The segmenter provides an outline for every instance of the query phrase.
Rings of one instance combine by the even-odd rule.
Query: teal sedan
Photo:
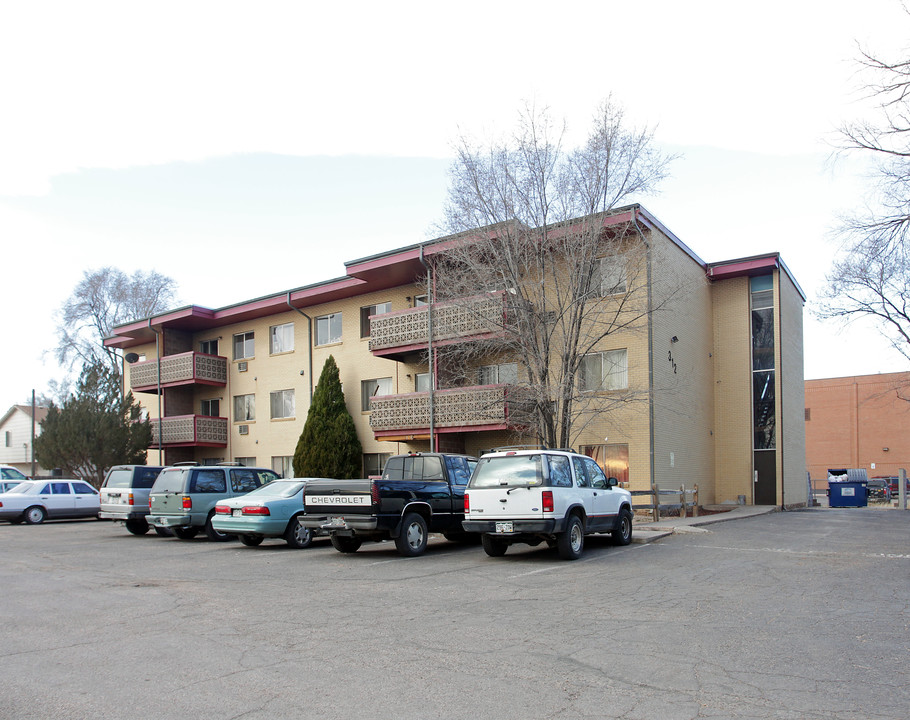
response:
[[[257,546],[266,538],[283,538],[291,547],[300,549],[309,547],[315,532],[300,525],[299,518],[304,512],[303,491],[309,479],[283,479],[272,481],[244,495],[219,501],[216,506],[211,522],[213,528],[222,533],[238,536],[244,545]]]

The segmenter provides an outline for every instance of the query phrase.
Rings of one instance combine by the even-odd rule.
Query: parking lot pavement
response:
[[[613,546],[608,539],[589,538],[582,559],[564,563],[552,549],[515,546],[502,558],[488,558],[478,546],[455,545],[435,538],[423,557],[401,558],[391,543],[369,544],[353,555],[339,554],[323,539],[307,550],[292,550],[278,540],[257,547],[132,535],[111,523],[84,521],[1,527],[0,716],[14,718],[216,717],[221,718],[606,718],[905,718],[910,702],[910,583],[910,526],[907,513],[857,508],[774,513],[702,526],[703,533],[677,534],[646,545]]]

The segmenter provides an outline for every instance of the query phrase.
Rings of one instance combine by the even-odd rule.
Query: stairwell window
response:
[[[270,403],[271,419],[283,419],[295,417],[295,392],[292,388],[285,390],[281,390],[270,393]]]
[[[579,390],[583,392],[610,391],[628,389],[628,358],[626,349],[620,349],[596,353],[587,354],[582,358],[579,375]]]
[[[618,255],[599,259],[595,274],[596,287],[600,296],[605,297],[627,293],[627,272],[625,260]]]
[[[220,417],[220,399],[206,399],[200,401],[200,412],[201,416]]]
[[[342,342],[342,315],[340,312],[322,316],[316,317],[316,345],[324,345]]]

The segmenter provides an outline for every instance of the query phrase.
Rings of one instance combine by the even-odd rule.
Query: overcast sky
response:
[[[111,264],[128,272],[150,268],[176,279],[181,303],[217,307],[343,275],[345,261],[427,239],[443,213],[451,142],[460,131],[482,136],[512,128],[523,100],[547,104],[567,119],[571,133],[584,133],[597,103],[610,92],[633,121],[656,126],[656,140],[664,149],[681,154],[660,194],[640,201],[706,262],[779,251],[809,298],[805,316],[806,378],[900,371],[906,364],[873,330],[818,323],[810,313],[834,250],[830,235],[839,214],[861,204],[867,183],[860,161],[830,162],[834,131],[842,122],[869,115],[856,65],[860,45],[889,58],[905,58],[910,20],[897,0],[723,2],[643,0],[633,3],[466,1],[444,5],[423,2],[345,3],[269,2],[73,2],[31,0],[0,10],[0,237],[6,256],[1,287],[5,343],[0,378],[0,409],[24,400],[62,374],[47,352],[55,345],[55,313],[85,271]]]

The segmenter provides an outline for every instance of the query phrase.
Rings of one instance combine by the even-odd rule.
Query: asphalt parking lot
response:
[[[100,521],[53,522],[38,526],[0,525],[0,639],[0,716],[12,718],[591,718],[907,718],[910,699],[910,512],[852,508],[782,512],[718,524],[647,544],[613,547],[607,539],[589,539],[583,559],[563,563],[554,551],[517,545],[503,558],[488,558],[478,546],[460,546],[436,539],[422,558],[402,559],[390,543],[367,545],[354,555],[341,555],[323,540],[307,550],[292,550],[275,540],[256,547],[130,535],[120,526]]]

